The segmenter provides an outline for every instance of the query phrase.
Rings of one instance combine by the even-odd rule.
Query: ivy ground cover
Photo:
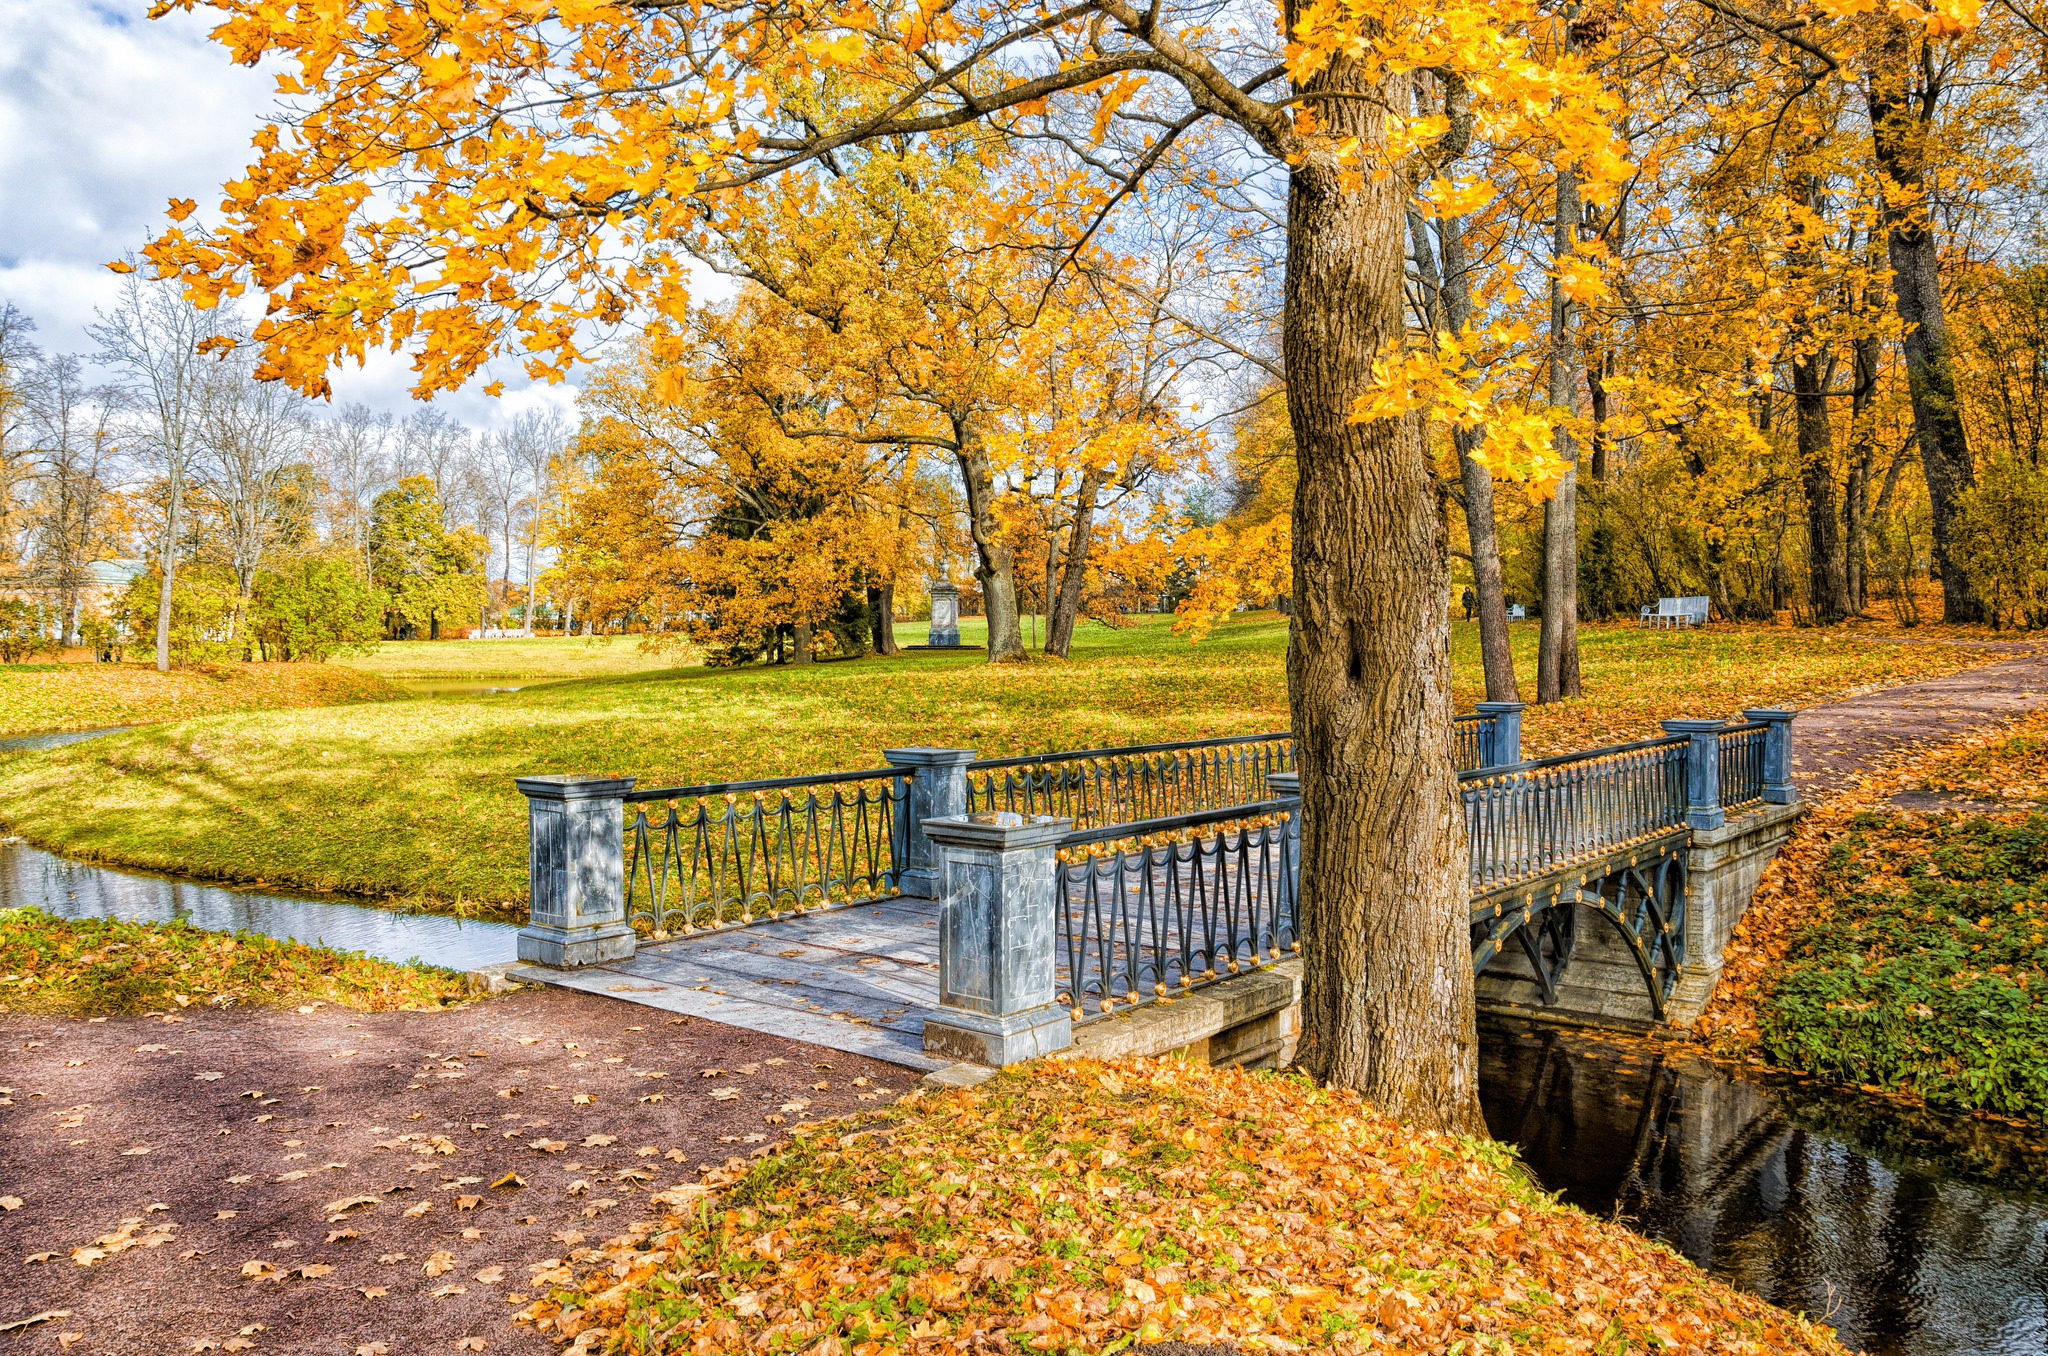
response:
[[[531,1268],[542,1295],[520,1318],[581,1351],[935,1356],[968,1351],[1106,1352],[1157,1341],[1231,1345],[1244,1352],[1309,1350],[1492,1353],[1569,1352],[1840,1352],[1828,1330],[1712,1280],[1671,1251],[1553,1200],[1529,1185],[1500,1144],[1420,1133],[1377,1115],[1355,1096],[1288,1076],[1158,1061],[1033,1062],[972,1090],[915,1094],[885,1113],[805,1129],[753,1166],[741,1160],[651,1198],[659,1210],[604,1245],[581,1248]]]
[[[2039,1056],[2048,1034],[2048,717],[2037,715],[1951,745],[1899,768],[1813,813],[1770,867],[1736,936],[1715,1003],[1702,1018],[1701,1033],[1723,1053],[1745,1055],[1833,1080],[1922,1099],[1933,1106],[2048,1121],[2048,1065]],[[1888,799],[1901,790],[1963,799],[1961,808],[1899,809]]]
[[[245,713],[138,730],[36,754],[0,755],[0,829],[72,855],[212,878],[361,893],[410,906],[510,916],[525,900],[525,809],[512,777],[553,773],[639,776],[642,785],[678,785],[878,766],[883,747],[922,744],[977,747],[985,756],[1277,730],[1288,725],[1284,618],[1254,613],[1233,618],[1197,647],[1170,635],[1167,618],[1145,618],[1121,630],[1084,629],[1071,660],[988,667],[973,650],[769,669],[678,668],[552,683],[506,694]],[[1586,698],[1527,712],[1524,750],[1539,754],[1656,733],[1657,718],[1731,713],[1740,704],[1803,704],[1853,688],[1955,671],[1990,658],[1970,650],[1861,640],[1787,629],[1678,633],[1590,627],[1583,637]],[[1461,623],[1453,632],[1461,710],[1482,695],[1475,631]],[[1515,628],[1525,661],[1536,630]]]

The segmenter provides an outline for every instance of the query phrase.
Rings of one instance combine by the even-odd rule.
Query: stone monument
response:
[[[959,589],[947,581],[937,581],[930,586],[931,614],[927,645],[933,647],[958,647],[961,643],[959,633]]]

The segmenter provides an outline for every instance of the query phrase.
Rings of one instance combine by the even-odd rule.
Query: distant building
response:
[[[75,592],[81,614],[108,614],[134,578],[147,570],[147,562],[140,559],[95,561],[85,569],[86,578]],[[55,608],[64,602],[65,590],[53,571],[31,570],[18,575],[0,576],[0,599],[12,599]]]

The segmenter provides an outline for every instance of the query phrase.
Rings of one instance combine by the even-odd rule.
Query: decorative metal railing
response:
[[[967,810],[1001,810],[1072,818],[1079,829],[1093,829],[1206,811],[1263,799],[1265,775],[1293,768],[1293,742],[1288,731],[1256,735],[1082,750],[980,760],[967,764]]]
[[[624,796],[628,810],[625,909],[627,921],[648,932],[685,932],[750,923],[766,917],[893,893],[904,863],[908,769],[883,768],[855,772],[633,791]]]
[[[1686,826],[1686,736],[1676,735],[1460,774],[1474,893],[1554,870],[1580,859]]]
[[[1767,722],[1752,721],[1730,727],[1718,734],[1718,800],[1724,810],[1762,802],[1764,797],[1766,742],[1769,726]]]
[[[1453,717],[1453,751],[1456,770],[1463,772],[1485,767],[1492,763],[1499,721],[1497,716],[1476,713]]]
[[[1297,948],[1295,905],[1298,798],[1256,802],[1067,834],[1059,842],[1057,876],[1056,998],[1070,1007],[1076,1022],[1110,1013],[1119,1002],[1131,1004],[1224,979]]]

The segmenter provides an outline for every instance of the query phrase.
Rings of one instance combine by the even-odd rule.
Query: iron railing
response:
[[[1762,721],[1753,721],[1728,727],[1718,734],[1718,793],[1720,806],[1725,810],[1762,802],[1764,793],[1766,742],[1769,724]]]
[[[1492,762],[1499,722],[1497,715],[1472,713],[1453,717],[1453,751],[1456,770],[1460,772],[1475,770],[1488,766]]]
[[[633,791],[625,796],[629,813],[625,903],[627,921],[650,932],[685,932],[743,924],[771,916],[894,893],[907,855],[904,837],[910,772],[902,767],[853,772]],[[650,819],[648,805],[666,801],[666,815]]]
[[[1571,862],[1686,826],[1686,735],[1675,735],[1460,774],[1472,885],[1475,893],[1554,870]]]
[[[1222,979],[1297,950],[1295,899],[1298,866],[1295,837],[1298,798],[1262,801],[1067,834],[1059,842],[1055,993],[1077,1022],[1108,1014],[1120,1003],[1134,1004]]]
[[[1237,806],[1265,798],[1264,776],[1294,768],[1292,735],[1284,731],[1258,735],[1103,748],[981,760],[967,763],[967,811],[1002,810],[1072,818],[1077,829],[1093,829]]]

